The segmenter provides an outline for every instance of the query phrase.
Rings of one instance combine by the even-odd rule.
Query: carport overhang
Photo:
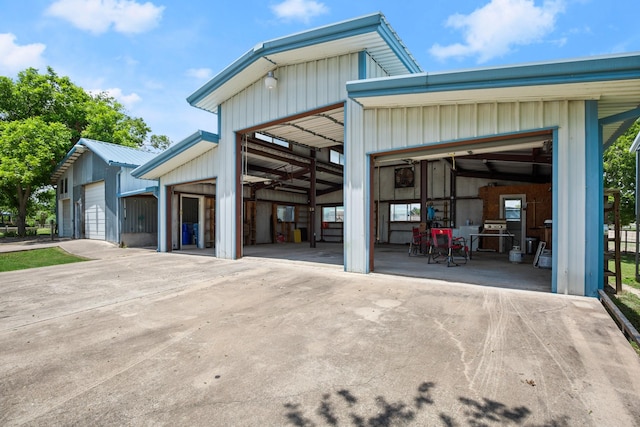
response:
[[[217,147],[219,140],[219,135],[200,130],[171,147],[160,154],[152,160],[132,171],[132,175],[137,178],[146,179],[157,179],[180,166],[212,149]]]

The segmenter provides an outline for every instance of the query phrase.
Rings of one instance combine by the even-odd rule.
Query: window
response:
[[[336,206],[332,207],[322,207],[322,222],[344,222],[344,206]]]
[[[521,217],[522,199],[508,199],[504,201],[504,207],[505,219],[508,221],[520,221]]]
[[[294,222],[295,220],[295,206],[279,206],[281,205],[277,206],[277,218],[278,222]]]
[[[335,150],[330,150],[330,159],[329,157],[330,162],[335,164],[344,165],[344,154],[339,152]]]
[[[256,132],[255,134],[255,138],[260,140],[266,142],[287,148],[291,148],[289,143],[285,141],[271,136]]]
[[[403,203],[401,204],[390,204],[390,220],[393,222],[413,222],[420,221],[420,203]]]

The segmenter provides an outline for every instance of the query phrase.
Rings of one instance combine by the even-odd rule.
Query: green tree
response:
[[[605,188],[619,189],[621,197],[620,206],[621,221],[624,226],[635,221],[635,192],[636,184],[635,179],[636,171],[636,154],[629,151],[634,140],[640,131],[640,121],[636,121],[633,125],[606,150],[603,157],[604,165],[604,184]]]
[[[105,93],[101,93],[94,96],[91,101],[87,105],[87,124],[82,132],[82,136],[88,138],[136,148],[142,147],[144,145],[147,135],[151,130],[141,118],[134,118],[130,117],[125,113],[124,106],[116,100]]]
[[[166,150],[172,143],[171,139],[165,135],[152,135],[148,144],[147,145],[147,150],[151,152],[160,152]]]
[[[33,191],[48,184],[52,172],[58,160],[64,155],[72,133],[66,126],[60,123],[48,123],[39,117],[33,117],[22,120],[16,120],[9,122],[0,122],[0,189],[11,204],[17,208],[17,220],[18,234],[22,236],[26,235],[26,217]]]
[[[133,147],[144,147],[150,130],[143,119],[130,117],[121,104],[104,93],[92,96],[80,87],[72,83],[68,77],[60,77],[50,67],[41,75],[37,69],[29,68],[19,73],[15,81],[5,76],[0,76],[0,174],[0,198],[7,207],[18,213],[19,235],[25,235],[25,223],[32,194],[39,188],[48,184],[50,175],[69,149],[82,137]]]

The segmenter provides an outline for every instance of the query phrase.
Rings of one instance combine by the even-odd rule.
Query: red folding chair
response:
[[[463,237],[453,237],[451,228],[431,228],[431,244],[429,248],[428,259],[428,263],[434,262],[439,263],[441,259],[446,259],[448,267],[452,265],[456,266],[460,265],[456,261],[466,264],[469,250],[466,241]]]
[[[429,240],[429,236],[426,231],[426,224],[421,223],[420,227],[412,227],[412,238],[410,242],[409,252],[409,256],[416,255],[428,255]]]

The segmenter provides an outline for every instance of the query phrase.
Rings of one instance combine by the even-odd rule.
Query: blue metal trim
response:
[[[139,178],[143,175],[158,167],[175,156],[185,151],[201,142],[209,142],[215,144],[219,143],[219,135],[200,130],[193,134],[161,153],[150,161],[138,167],[131,172],[132,176]]]
[[[385,24],[378,27],[378,32],[396,56],[411,73],[420,73],[424,71],[421,68],[408,53],[408,49],[401,42],[399,38],[384,19],[383,20]]]
[[[618,138],[624,134],[635,122],[638,118],[629,118],[620,124],[616,130],[604,143],[604,152],[612,145],[616,142]]]
[[[630,152],[638,152],[640,149],[640,131],[637,136],[635,138],[630,148]],[[638,188],[637,185],[636,188]]]
[[[217,133],[218,135],[222,135],[222,105],[218,105],[217,110]]]
[[[602,256],[604,249],[602,234],[602,230],[604,222],[603,203],[603,166],[602,135],[601,128],[598,123],[598,101],[590,100],[585,102],[585,172],[585,185],[585,204],[587,208],[585,212],[585,273],[584,296],[598,297],[598,289],[603,289],[604,277],[604,261]]]
[[[640,116],[640,107],[623,112],[599,119],[599,125],[605,125],[623,121],[630,119],[634,121]]]
[[[559,167],[558,150],[559,152],[558,134],[558,130],[556,127],[553,131],[552,166],[552,186],[554,190],[552,193],[552,226],[556,224],[559,213],[558,210],[558,191],[556,191],[558,183]],[[558,281],[557,258],[557,252],[552,250],[552,293],[558,293]],[[557,248],[558,243],[557,232],[552,227],[552,247]]]
[[[61,167],[71,158],[80,147],[84,148],[85,147],[80,144],[76,143],[63,159],[57,164],[52,175],[52,176],[56,175],[56,174]]]
[[[147,193],[151,193],[156,196],[158,190],[158,186],[149,186],[151,187],[141,188],[143,189],[134,190],[123,193],[118,193],[117,196],[119,198],[124,198],[143,194]]]
[[[360,51],[358,54],[358,78],[362,80],[367,78],[367,53],[364,51]]]
[[[593,82],[615,80],[636,79],[640,78],[640,55],[617,55],[562,62],[555,62],[452,72],[414,75],[363,82],[356,81],[347,84],[347,90],[350,98],[393,95],[496,88]]]
[[[107,162],[109,166],[121,167],[130,168],[136,168],[141,165],[136,164],[132,164],[114,161],[109,161]]]
[[[404,64],[410,72],[421,72],[421,69],[391,29],[381,13],[377,13],[358,18],[265,42],[247,52],[187,98],[190,105],[194,106],[212,92],[219,88],[241,71],[259,59],[264,57],[282,52],[311,46],[323,43],[351,37],[373,32],[380,34],[400,61]]]

